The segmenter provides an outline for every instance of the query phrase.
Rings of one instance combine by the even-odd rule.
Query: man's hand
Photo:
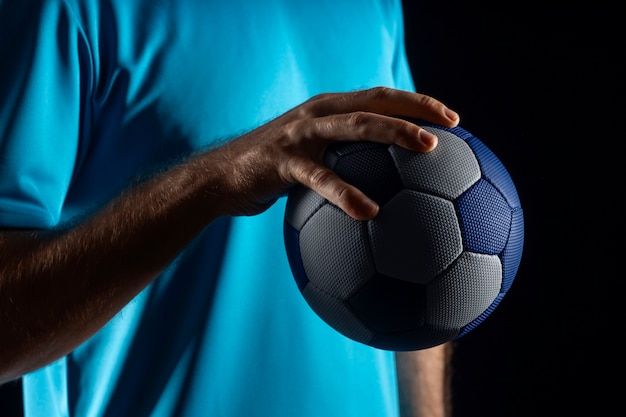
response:
[[[370,219],[377,214],[378,206],[356,188],[346,183],[323,165],[323,157],[329,142],[340,140],[364,140],[392,143],[417,151],[429,151],[436,146],[437,138],[414,124],[392,116],[416,118],[451,127],[458,123],[458,116],[437,100],[423,95],[384,88],[376,88],[352,93],[319,95],[270,122],[220,147],[194,156],[125,191],[96,212],[80,221],[51,230],[0,230],[0,310],[4,316],[0,323],[0,383],[13,379],[62,357],[94,334],[161,273],[184,248],[208,225],[220,216],[259,214],[297,182],[311,188],[357,219]]]
[[[378,212],[377,204],[352,185],[345,182],[323,164],[324,153],[329,143],[339,140],[364,140],[395,144],[415,151],[428,152],[438,144],[436,136],[414,124],[396,117],[416,118],[449,127],[458,125],[459,116],[434,98],[420,94],[385,88],[375,88],[356,92],[324,94],[317,96],[261,127],[214,151],[211,157],[219,159],[227,181],[223,190],[228,194],[224,201],[223,213],[231,215],[252,215],[263,211],[295,183],[301,183],[317,192],[358,220],[372,219]]]

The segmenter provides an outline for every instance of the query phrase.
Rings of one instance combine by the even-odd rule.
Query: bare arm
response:
[[[338,138],[346,139],[384,141],[419,151],[428,151],[436,146],[436,138],[415,125],[385,115],[416,117],[451,127],[458,122],[458,117],[447,118],[444,104],[426,96],[383,88],[357,92],[317,96],[265,125],[219,148],[194,156],[145,182],[130,188],[96,213],[73,225],[51,231],[0,230],[0,383],[23,375],[65,355],[94,334],[155,278],[200,231],[218,217],[225,215],[255,215],[265,210],[292,185],[299,182],[315,190],[357,219],[369,219],[376,215],[378,206],[357,189],[344,182],[323,166],[322,160],[327,144]]]
[[[407,352],[396,352],[396,361],[399,389],[399,400],[401,417],[451,417],[451,376],[450,361],[453,344],[449,342],[429,349]]]

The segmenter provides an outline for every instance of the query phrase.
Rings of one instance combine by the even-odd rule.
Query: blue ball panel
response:
[[[500,255],[508,241],[511,222],[511,209],[500,193],[488,182],[481,179],[456,201],[457,208],[459,215],[459,220],[464,238],[465,250],[472,252],[494,255]]]
[[[518,270],[520,264],[523,251],[524,239],[524,229],[523,212],[521,208],[513,211],[511,229],[508,243],[502,255],[503,271],[503,292],[508,291],[513,282]]]
[[[473,136],[467,139],[468,145],[473,149],[475,153],[481,168],[483,177],[494,185],[503,195],[512,208],[516,208],[520,207],[520,202],[518,194],[513,181],[508,172],[502,163],[492,151],[483,143],[477,138]]]

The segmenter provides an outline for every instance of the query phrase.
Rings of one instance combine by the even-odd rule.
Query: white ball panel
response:
[[[438,145],[433,151],[426,153],[416,153],[395,145],[390,147],[391,154],[397,166],[404,186],[409,189],[427,192],[452,200],[458,197],[481,177],[481,170],[475,155],[467,143],[452,133],[431,127],[424,128],[437,135],[439,139]]]
[[[321,195],[302,185],[297,185],[291,190],[287,203],[285,213],[285,220],[295,229],[299,231],[312,214],[320,208],[326,201]]]
[[[300,235],[300,245],[304,269],[309,280],[332,296],[342,299],[346,299],[362,286],[364,282],[376,273],[372,257],[369,251],[366,226],[364,222],[356,221],[334,205],[329,203],[322,206],[308,221],[302,228]]]
[[[453,204],[445,199],[414,191],[403,190],[388,202],[380,211],[376,218],[368,222],[372,251],[377,271],[388,276],[414,283],[426,284],[445,270],[461,253],[463,249],[462,236]]]
[[[498,256],[463,252],[459,258],[445,274],[427,286],[427,296],[426,323],[445,328],[460,328],[466,325],[483,313],[492,303],[499,294],[502,282],[502,265]]]
[[[317,288],[314,284],[310,283],[302,290],[302,294],[309,306],[329,325],[344,335],[352,339],[366,344],[370,342],[374,335],[373,331],[366,327],[359,318],[355,316],[351,309],[347,307],[346,303],[338,299],[331,296]]]

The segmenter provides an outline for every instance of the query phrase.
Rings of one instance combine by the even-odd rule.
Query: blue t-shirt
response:
[[[139,177],[193,151],[211,146],[258,126],[319,93],[347,91],[380,85],[413,90],[405,54],[400,0],[249,1],[149,0],[7,0],[0,2],[0,226],[48,229],[88,214]],[[168,269],[88,341],[67,356],[24,377],[25,410],[27,417],[85,416],[176,417],[384,417],[398,415],[394,354],[353,342],[332,329],[314,314],[298,291],[287,262],[282,235],[284,204],[283,198],[263,214],[250,217],[221,218],[209,226]]]

